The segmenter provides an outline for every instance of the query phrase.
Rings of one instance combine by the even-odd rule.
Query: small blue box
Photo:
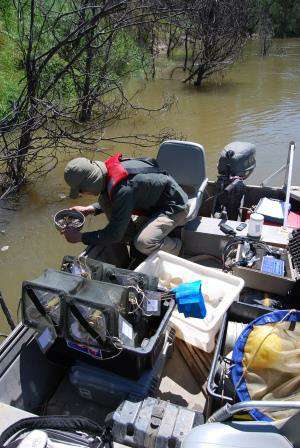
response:
[[[206,309],[204,299],[201,290],[202,281],[197,281],[195,282],[182,284],[172,290],[175,294],[179,312],[184,314],[185,317],[204,318],[206,315]]]

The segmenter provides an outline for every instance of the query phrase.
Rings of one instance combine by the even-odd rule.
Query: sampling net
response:
[[[232,378],[237,396],[241,401],[250,400],[277,400],[300,401],[300,312],[293,310],[283,311],[279,310],[262,316],[249,324],[240,335],[234,347],[233,356]],[[266,421],[284,419],[298,412],[297,410],[259,410],[255,409],[250,412],[254,419]]]

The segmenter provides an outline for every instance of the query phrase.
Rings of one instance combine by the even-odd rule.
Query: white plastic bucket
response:
[[[163,277],[168,274],[172,276],[181,278],[183,282],[190,282],[198,280],[202,280],[202,293],[210,298],[210,302],[205,301],[207,310],[207,314],[204,319],[186,318],[176,310],[172,313],[171,322],[176,331],[176,336],[197,347],[207,352],[211,352],[214,348],[215,342],[215,336],[220,327],[223,316],[231,304],[239,298],[240,292],[244,286],[244,280],[238,277],[223,272],[217,269],[206,267],[161,251],[158,251],[150,256],[134,270],[136,271],[159,277]],[[218,304],[217,306],[212,306],[209,302]]]

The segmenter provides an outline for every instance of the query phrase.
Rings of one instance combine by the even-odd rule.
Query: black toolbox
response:
[[[119,374],[110,372],[98,366],[92,366],[89,364],[76,361],[71,368],[69,374],[69,380],[78,391],[83,398],[102,403],[109,403],[111,407],[116,407],[123,401],[127,399],[133,401],[143,400],[149,396],[155,397],[157,395],[166,362],[173,354],[175,335],[175,331],[170,328],[165,335],[164,345],[162,350],[152,367],[144,371],[141,377],[137,380],[126,378],[119,371]]]

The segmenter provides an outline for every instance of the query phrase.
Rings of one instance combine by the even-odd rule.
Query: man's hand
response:
[[[77,243],[82,241],[82,234],[76,229],[72,227],[66,227],[61,233],[65,236],[66,240],[70,243]]]
[[[94,214],[95,210],[93,206],[91,205],[87,206],[83,206],[77,205],[79,206],[74,206],[69,209],[72,210],[80,212],[84,215],[86,216],[92,214]]]

